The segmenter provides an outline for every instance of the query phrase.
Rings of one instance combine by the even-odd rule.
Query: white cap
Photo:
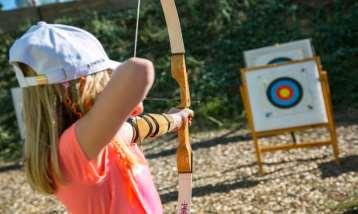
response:
[[[90,33],[82,29],[71,26],[56,24],[48,24],[44,22],[39,22],[38,24],[31,27],[23,36],[16,40],[10,49],[9,58],[10,63],[14,66],[17,78],[21,87],[36,86],[34,85],[61,83],[94,73],[107,69],[114,69],[120,65],[120,63],[109,59],[101,43]],[[18,61],[29,66],[37,72],[39,76],[31,77],[25,77],[17,65]]]

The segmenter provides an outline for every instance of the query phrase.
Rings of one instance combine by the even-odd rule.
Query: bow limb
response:
[[[180,101],[179,108],[190,108],[190,94],[185,59],[185,50],[179,18],[174,0],[161,0],[161,2],[167,26],[169,36],[171,51],[171,69],[172,75],[178,84],[180,89]],[[186,121],[178,131],[178,136],[179,144],[177,150],[177,167],[179,175],[179,187],[177,213],[184,214],[190,213],[190,208],[192,188],[192,152],[189,140],[189,134],[188,121]]]

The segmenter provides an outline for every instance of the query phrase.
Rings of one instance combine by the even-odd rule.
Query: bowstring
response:
[[[136,58],[137,54],[138,35],[139,33],[139,26],[140,12],[141,0],[138,0],[137,7],[136,25],[135,35],[134,44],[134,50],[133,57]],[[138,134],[137,132],[137,136],[139,140],[139,143],[142,147],[142,140],[140,134],[140,132],[138,124],[138,116],[135,116],[135,120],[137,128]]]
[[[133,57],[136,58],[137,52],[138,37],[139,25],[140,12],[141,0],[138,0],[137,10],[136,25],[135,37],[134,44],[134,52]]]

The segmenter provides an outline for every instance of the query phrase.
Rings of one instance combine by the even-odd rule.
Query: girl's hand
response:
[[[173,108],[168,111],[168,114],[171,114],[173,117],[176,124],[176,128],[178,129],[185,123],[183,122],[188,122],[189,126],[192,124],[192,119],[194,115],[194,112],[190,109],[187,108],[183,109],[182,109]]]

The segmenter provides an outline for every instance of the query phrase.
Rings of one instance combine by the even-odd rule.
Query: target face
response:
[[[284,109],[291,108],[297,105],[301,100],[303,96],[303,91],[302,87],[300,83],[294,79],[289,77],[284,77],[276,79],[275,80],[271,82],[267,89],[266,93],[269,101],[270,101],[270,103],[276,107]]]
[[[302,60],[306,58],[314,57],[314,52],[309,39],[305,39],[303,40],[295,41],[287,43],[279,44],[272,46],[265,47],[261,48],[244,51],[244,56],[245,62],[247,67],[252,67],[265,65],[270,64],[278,64],[294,60]]]
[[[258,67],[244,72],[245,77],[249,103],[252,113],[254,129],[257,132],[282,129],[308,125],[325,123],[328,121],[323,96],[319,73],[319,67],[314,59],[296,63],[286,63],[276,66]]]

